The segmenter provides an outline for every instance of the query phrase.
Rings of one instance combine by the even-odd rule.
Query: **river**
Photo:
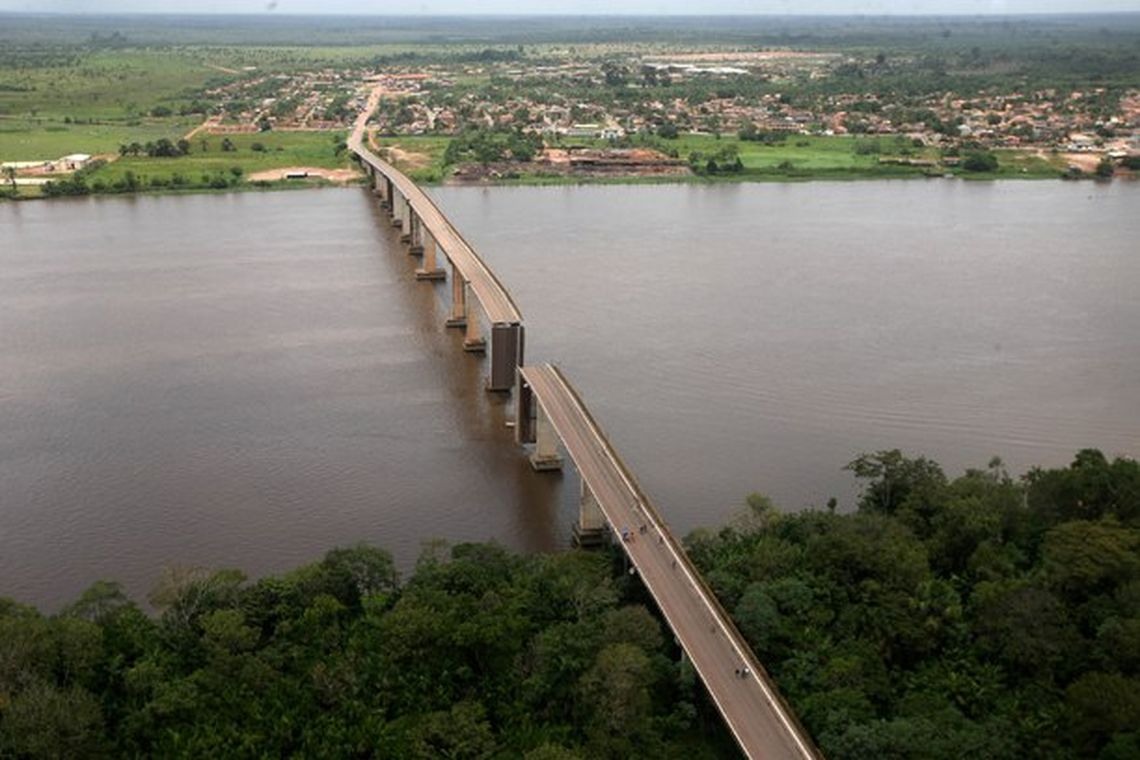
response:
[[[507,429],[505,400],[482,391],[482,362],[459,350],[460,333],[443,329],[448,286],[410,282],[415,261],[400,249],[392,228],[363,189],[279,193],[91,199],[0,206],[0,593],[55,610],[96,578],[115,578],[141,599],[165,566],[239,566],[255,577],[312,561],[332,546],[365,540],[387,547],[407,569],[427,540],[494,540],[523,551],[564,546],[574,514],[575,476],[533,475]],[[749,491],[762,491],[786,509],[822,504],[832,496],[851,509],[857,488],[842,466],[860,452],[890,447],[934,457],[952,474],[1001,455],[1015,474],[1034,464],[1062,465],[1084,445],[1135,457],[1140,451],[1139,185],[1123,184],[936,181],[751,185],[432,189],[432,193],[511,291],[526,317],[528,362],[555,360],[566,371],[651,496],[679,532],[728,521]]]

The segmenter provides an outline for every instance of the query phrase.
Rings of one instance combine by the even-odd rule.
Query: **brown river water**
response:
[[[460,351],[461,334],[443,329],[449,287],[411,282],[415,261],[400,249],[393,230],[364,189],[96,199],[0,205],[0,594],[55,610],[97,578],[117,579],[141,599],[166,565],[238,566],[252,575],[280,572],[320,557],[330,547],[365,540],[387,547],[407,569],[427,540],[494,540],[523,551],[564,547],[575,512],[576,475],[534,475],[512,440],[505,400],[482,391],[482,361]],[[680,532],[729,521],[748,492],[762,491],[788,510],[823,504],[832,496],[851,509],[858,488],[842,466],[863,451],[894,447],[938,459],[952,475],[1000,455],[1015,474],[1033,465],[1065,465],[1080,446],[1140,456],[1140,184],[935,181],[763,185],[512,188],[437,188],[430,191],[511,291],[527,319],[527,360],[559,362],[669,522]]]

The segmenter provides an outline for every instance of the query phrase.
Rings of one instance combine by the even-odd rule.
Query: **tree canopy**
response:
[[[251,583],[238,571],[179,570],[166,573],[150,600],[160,613],[149,617],[113,583],[97,582],[68,608],[51,617],[9,600],[0,600],[0,757],[171,757],[271,756],[431,758],[622,758],[637,755],[708,757],[731,755],[733,746],[655,617],[643,605],[636,586],[613,563],[613,554],[579,552],[523,557],[490,545],[463,544],[442,557],[426,552],[409,580],[401,584],[388,553],[364,545],[332,550],[321,562]]]
[[[751,498],[747,518],[717,532],[700,531],[689,537],[689,551],[824,751],[830,759],[883,757],[912,758],[1137,757],[1140,746],[1140,488],[1140,465],[1128,458],[1109,459],[1092,449],[1079,452],[1070,467],[1032,471],[1019,482],[1009,477],[999,459],[950,481],[936,463],[893,450],[861,455],[848,468],[867,483],[856,512],[780,514],[762,499]]]

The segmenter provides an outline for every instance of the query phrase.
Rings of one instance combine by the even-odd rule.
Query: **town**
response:
[[[375,132],[383,137],[454,136],[470,130],[515,131],[539,137],[540,160],[556,164],[565,144],[584,146],[580,161],[595,168],[607,162],[624,168],[657,167],[656,173],[688,173],[684,162],[659,153],[632,150],[639,138],[662,138],[651,144],[665,147],[680,134],[739,137],[743,141],[773,141],[789,135],[814,136],[905,137],[897,156],[879,155],[879,162],[925,167],[958,165],[962,149],[1007,149],[1046,159],[1072,173],[1104,171],[1105,165],[1135,167],[1134,156],[1140,156],[1140,90],[1131,89],[1118,96],[1103,87],[1075,89],[948,91],[898,98],[847,91],[802,94],[808,85],[864,68],[903,68],[914,61],[860,60],[834,53],[793,51],[695,53],[549,63],[546,55],[532,64],[520,55],[501,61],[304,72],[292,75],[254,76],[205,93],[218,104],[205,129],[213,133],[345,128],[373,88],[380,86],[384,94],[374,118]],[[660,170],[680,163],[681,171]],[[623,147],[628,161],[617,161]]]
[[[345,134],[372,94],[380,95],[369,122],[368,142],[418,181],[430,183],[632,181],[768,181],[899,177],[1086,178],[1132,177],[1140,167],[1140,82],[1128,56],[1128,29],[1114,37],[1077,25],[1067,47],[983,45],[988,27],[964,25],[959,43],[945,27],[935,42],[918,43],[870,29],[875,46],[845,44],[840,35],[821,44],[728,43],[698,35],[693,41],[507,42],[511,35],[483,44],[378,45],[344,56],[334,48],[229,49],[195,45],[170,54],[131,47],[126,35],[96,38],[79,54],[62,84],[55,63],[37,68],[45,53],[35,46],[14,50],[0,89],[0,194],[11,197],[172,190],[180,191],[359,181],[361,174],[345,149]],[[133,80],[147,92],[117,93],[120,82]],[[58,90],[57,101],[46,107],[33,93]]]

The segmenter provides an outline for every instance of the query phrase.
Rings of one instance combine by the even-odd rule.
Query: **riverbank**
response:
[[[479,187],[570,186],[603,185],[609,186],[761,184],[823,182],[854,182],[884,180],[961,180],[971,182],[1065,180],[1108,181],[1112,179],[1136,180],[1135,174],[1119,170],[1111,179],[1090,174],[1071,176],[1060,173],[1027,173],[1001,172],[990,174],[963,172],[925,172],[896,167],[884,171],[837,170],[755,172],[727,175],[678,174],[659,176],[571,176],[539,174],[508,174],[474,180],[440,179],[416,179],[419,184],[431,187],[456,186]],[[216,179],[190,186],[162,185],[141,185],[133,189],[87,187],[79,191],[69,183],[68,190],[52,195],[45,194],[43,185],[18,185],[13,193],[6,187],[0,188],[0,201],[23,201],[59,197],[134,195],[181,195],[300,190],[324,187],[332,188],[364,184],[364,178],[344,170],[335,170],[335,176],[324,176],[327,170],[297,171],[278,169],[245,178]]]
[[[962,156],[945,155],[897,138],[865,138],[790,136],[781,143],[756,144],[733,138],[686,134],[672,141],[657,140],[638,148],[616,148],[600,142],[546,149],[527,162],[448,163],[449,137],[370,138],[372,145],[415,181],[425,185],[526,186],[760,183],[935,178],[978,180],[1109,179],[1069,154],[1009,149]],[[172,157],[125,155],[112,160],[96,160],[77,172],[37,178],[35,184],[17,176],[16,184],[0,185],[0,199],[130,194],[183,194],[353,185],[363,182],[363,176],[344,150],[343,132],[205,136],[189,143],[186,154]],[[1112,176],[1131,179],[1135,174],[1119,165]]]
[[[401,136],[372,139],[373,148],[386,153],[390,161],[418,182],[468,184],[577,184],[597,181],[622,183],[708,181],[786,181],[954,176],[985,178],[1056,179],[1085,169],[1075,165],[1066,154],[1014,149],[964,151],[944,150],[898,135],[869,136],[783,135],[764,141],[740,139],[734,135],[684,134],[672,139],[649,137],[623,141],[588,140],[558,141],[546,145],[525,161],[472,161],[446,138]]]

